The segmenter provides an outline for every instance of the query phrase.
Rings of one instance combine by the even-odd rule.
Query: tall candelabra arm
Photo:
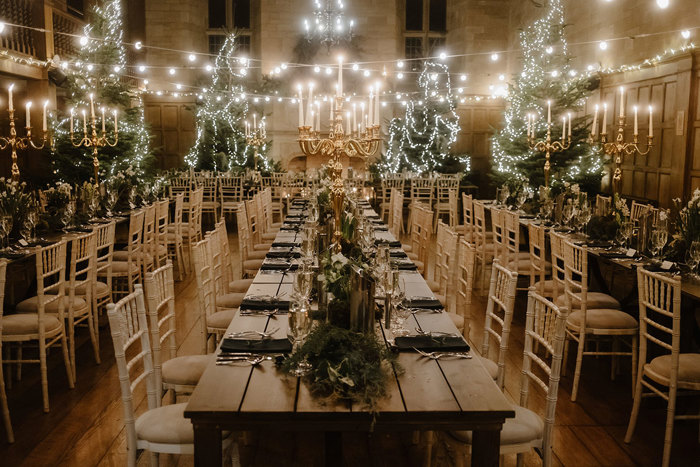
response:
[[[31,136],[31,129],[27,127],[27,139],[32,148],[39,150],[44,149],[44,146],[45,148],[48,137],[48,130],[44,130],[42,135],[41,144],[35,143]]]
[[[10,144],[10,139],[9,139],[5,137],[0,137],[0,150],[3,150],[7,148]]]
[[[72,145],[77,148],[80,147],[91,147],[92,145],[92,140],[86,135],[84,135],[76,142],[73,131],[70,134],[70,140]]]
[[[115,147],[118,143],[118,133],[114,132],[114,140],[113,142],[109,142],[109,141],[104,130],[102,133],[102,140],[107,146],[111,147]]]

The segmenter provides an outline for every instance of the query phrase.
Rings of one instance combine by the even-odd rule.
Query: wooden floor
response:
[[[49,380],[51,412],[43,415],[38,369],[35,365],[23,367],[22,381],[14,383],[8,392],[16,442],[10,446],[0,426],[0,466],[84,466],[107,465],[122,466],[126,464],[123,416],[117,373],[108,327],[103,325],[101,332],[102,365],[95,365],[86,330],[78,333],[81,340],[78,352],[78,377],[76,389],[68,390],[60,352],[51,351]],[[573,359],[569,363],[569,374],[562,379],[557,407],[554,443],[555,465],[576,466],[595,466],[660,465],[666,405],[654,400],[644,401],[634,441],[627,446],[623,440],[632,402],[628,361],[615,381],[610,380],[610,362],[608,358],[585,360],[578,403],[570,402]],[[311,466],[323,464],[322,433],[291,434],[271,432],[250,435],[247,444],[241,446],[241,461],[244,466]],[[343,437],[345,457],[337,465],[356,466],[421,466],[425,450],[424,443],[413,444],[411,435],[371,435],[351,434]],[[199,351],[199,324],[195,282],[191,278],[176,285],[179,354],[193,354]],[[519,296],[519,305],[515,315],[507,362],[506,391],[511,400],[518,400],[523,344],[524,296]],[[687,466],[700,465],[700,448],[697,422],[676,422],[673,448],[672,465]],[[448,449],[443,435],[437,434],[432,453],[432,465],[453,466],[455,454]],[[471,339],[476,350],[481,347],[484,303],[478,296],[474,300]],[[161,465],[188,466],[194,464],[191,456],[161,456]],[[680,402],[681,410],[698,413],[697,401]],[[146,408],[144,392],[137,392],[135,400],[139,413]],[[540,458],[533,451],[526,456],[525,465],[540,465]],[[543,397],[534,397],[532,408],[542,408]],[[515,456],[506,456],[504,465],[515,465]],[[147,456],[140,456],[139,465],[148,465]],[[232,237],[231,245],[235,251],[237,243]]]

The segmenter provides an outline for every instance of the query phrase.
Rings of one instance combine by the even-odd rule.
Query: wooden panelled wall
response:
[[[191,110],[195,103],[156,101],[146,101],[145,106],[145,117],[150,127],[152,135],[152,144],[155,150],[157,168],[162,169],[168,169],[184,166],[184,156],[194,143],[196,132],[195,118]]]
[[[481,188],[489,185],[487,174],[491,171],[491,139],[495,128],[501,128],[504,110],[503,100],[485,100],[483,101],[460,105],[457,110],[460,119],[461,131],[453,149],[454,153],[471,155],[471,170],[481,175],[478,180],[474,180]],[[481,195],[488,195],[482,191]]]
[[[601,102],[608,103],[608,132],[612,131],[611,120],[617,125],[620,105],[620,85],[625,87],[625,112],[627,116],[627,126],[625,132],[625,141],[632,141],[634,106],[639,106],[639,139],[642,151],[646,150],[648,130],[648,106],[653,105],[654,143],[648,155],[633,154],[623,157],[622,195],[627,197],[650,200],[663,207],[670,207],[674,198],[686,199],[695,187],[700,187],[700,115],[698,59],[700,55],[683,54],[676,59],[658,66],[638,71],[605,76],[597,99],[591,98],[587,105],[587,114],[592,116],[594,104]],[[603,183],[609,191],[609,177]]]

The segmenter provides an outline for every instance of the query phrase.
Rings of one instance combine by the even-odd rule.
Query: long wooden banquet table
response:
[[[364,407],[348,403],[325,403],[313,397],[302,379],[278,372],[273,361],[264,361],[257,365],[216,365],[212,360],[190,398],[184,416],[190,418],[194,426],[195,466],[222,466],[222,431],[263,431],[286,432],[309,431],[325,433],[325,457],[327,465],[337,465],[341,456],[341,432],[464,430],[473,430],[472,466],[497,466],[499,461],[500,432],[506,419],[514,417],[514,410],[478,359],[430,359],[413,352],[403,352],[398,354],[398,362],[404,370],[391,381],[387,397],[380,401],[375,413],[371,413]],[[285,314],[265,315],[244,313],[239,310],[227,330],[226,334],[250,331],[275,331],[271,338],[282,339],[287,337],[287,318]],[[245,298],[262,295],[291,296],[295,271],[260,269]],[[413,313],[410,325],[425,332],[444,332],[459,335],[458,331],[445,312]],[[434,296],[418,271],[405,271],[401,273],[407,298]],[[274,243],[300,243],[301,237],[296,232],[281,230]],[[387,231],[378,231],[377,240],[392,242],[397,240]],[[386,342],[390,332],[379,323],[378,330]],[[292,210],[288,214],[301,215],[301,211]]]

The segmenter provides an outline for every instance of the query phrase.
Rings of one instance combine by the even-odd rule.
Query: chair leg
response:
[[[664,438],[664,446],[662,462],[662,467],[668,467],[670,463],[670,458],[672,442],[674,420],[676,400],[676,387],[671,387],[669,390],[669,395],[666,422],[666,428]]]
[[[75,334],[74,336],[75,328],[74,318],[71,311],[71,316],[69,316],[68,321],[68,338],[69,356],[71,367],[72,376],[74,381],[76,380],[76,368],[75,345]]]
[[[641,374],[643,370],[640,370],[637,376],[634,395],[633,406],[630,417],[627,430],[624,439],[625,443],[630,443],[635,430],[640,407],[642,399],[642,389],[643,391],[642,379],[643,375]]]
[[[2,366],[0,363],[0,402],[2,405],[2,410],[4,423],[7,439],[9,443],[14,443],[14,435],[11,422],[8,403],[7,396],[6,396],[4,379]]]
[[[613,355],[611,361],[611,372],[610,377],[611,381],[614,381],[616,376],[619,359],[618,355]],[[619,352],[619,341],[617,337],[613,337],[612,346],[612,352]],[[632,390],[634,393],[634,385]],[[634,368],[633,371],[634,373]]]
[[[39,339],[39,355],[43,403],[43,411],[47,414],[49,411],[49,405],[47,373],[46,350],[46,343],[43,339]],[[62,336],[62,345],[64,349],[64,354],[67,376],[70,382],[72,378],[72,373],[70,361],[67,358],[67,348],[65,344],[65,338]]]
[[[17,362],[16,381],[21,381],[22,372],[22,368],[23,350],[22,342],[18,342],[17,351]]]
[[[75,379],[73,378],[73,374],[71,370],[72,366],[70,361],[68,348],[67,339],[65,335],[65,331],[61,338],[61,346],[64,359],[64,364],[66,369],[68,380],[69,388],[73,389],[75,386]],[[46,357],[46,353],[44,350],[44,360]]]
[[[432,449],[434,442],[434,432],[430,431],[424,432],[425,440],[425,445],[423,465],[425,467],[430,467],[432,459]]]
[[[94,353],[95,361],[98,365],[101,363],[99,351],[99,332],[97,324],[97,307],[95,302],[93,302],[93,306],[88,312],[88,326],[89,330]]]
[[[585,334],[581,333],[579,336],[576,364],[575,369],[573,385],[571,397],[572,402],[575,402],[577,398],[578,387],[580,380],[580,376],[584,350],[585,344]]]
[[[632,387],[633,395],[636,386],[637,372],[638,361],[639,357],[638,352],[638,336],[634,335],[632,342],[632,360],[631,364],[632,368],[631,370],[632,374]]]
[[[561,366],[561,376],[565,376],[566,375],[566,371],[567,365],[570,339],[568,335],[565,335],[565,336],[562,361]]]

